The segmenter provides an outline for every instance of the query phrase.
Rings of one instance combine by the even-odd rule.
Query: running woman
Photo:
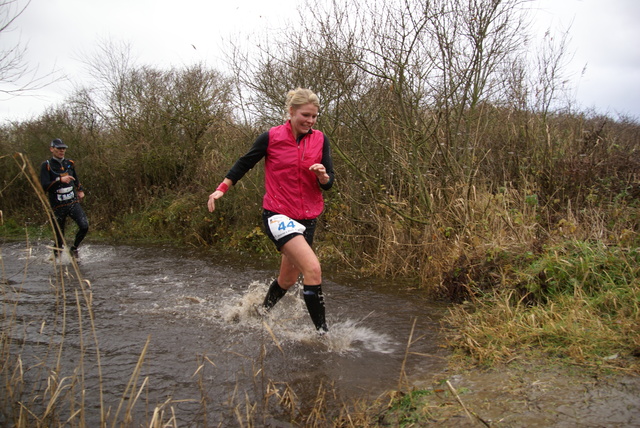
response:
[[[329,190],[335,181],[329,139],[320,131],[313,129],[318,117],[320,106],[317,95],[308,89],[298,88],[287,93],[286,109],[289,118],[284,124],[277,126],[258,136],[250,150],[235,163],[215,191],[209,196],[208,208],[211,213],[215,210],[215,202],[220,198],[263,158],[265,159],[265,193],[263,199],[263,223],[266,233],[281,253],[281,262],[278,276],[269,287],[263,305],[267,310],[271,309],[297,281],[301,274],[303,278],[303,297],[310,316],[316,328],[321,334],[328,331],[325,315],[325,306],[322,291],[322,275],[320,262],[312,247],[317,220],[324,207],[323,190]]]

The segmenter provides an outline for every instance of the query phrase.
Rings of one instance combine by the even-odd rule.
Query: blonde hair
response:
[[[320,108],[319,97],[309,89],[301,88],[300,87],[294,90],[290,90],[287,94],[286,101],[286,111],[289,112],[290,108],[297,108],[303,105],[310,104],[314,104],[319,110]]]

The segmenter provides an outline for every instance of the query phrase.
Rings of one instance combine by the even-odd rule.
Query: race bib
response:
[[[284,215],[279,214],[269,217],[268,222],[269,227],[272,234],[276,240],[278,240],[292,233],[303,233],[306,229],[306,227]]]
[[[67,187],[59,188],[57,191],[57,200],[61,202],[67,201],[73,199],[75,196],[72,185],[71,187]]]
[[[69,193],[65,194],[58,194],[57,196],[57,200],[61,202],[67,201],[73,199],[75,195],[73,194],[75,193]]]

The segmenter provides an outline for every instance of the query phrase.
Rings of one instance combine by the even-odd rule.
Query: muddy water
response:
[[[46,391],[48,377],[55,369],[58,379],[81,379],[81,387],[69,384],[67,393],[74,393],[84,409],[90,426],[100,420],[100,408],[114,418],[122,397],[131,395],[127,388],[132,379],[139,394],[132,412],[133,425],[149,423],[155,406],[164,403],[165,420],[172,414],[180,426],[237,425],[237,409],[246,416],[248,403],[256,404],[250,412],[256,420],[269,421],[288,420],[288,406],[277,402],[287,391],[294,392],[297,411],[312,409],[320,391],[331,391],[324,398],[333,410],[360,397],[373,397],[398,387],[403,366],[409,381],[428,377],[445,366],[437,324],[445,309],[412,292],[402,291],[391,281],[378,282],[345,280],[338,274],[326,274],[323,286],[330,334],[320,338],[314,330],[297,286],[265,317],[260,317],[255,308],[262,300],[276,267],[222,256],[213,257],[167,247],[117,246],[89,244],[82,247],[78,273],[66,256],[54,263],[45,244],[7,243],[0,247],[3,268],[1,282],[5,316],[3,331],[10,334],[15,345],[11,352],[22,355],[28,389]],[[405,357],[414,319],[411,353]],[[125,401],[118,417],[122,420],[129,399]],[[87,307],[93,309],[93,330]]]

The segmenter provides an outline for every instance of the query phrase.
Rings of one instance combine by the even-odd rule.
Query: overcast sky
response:
[[[147,64],[160,67],[181,66],[200,62],[216,68],[220,62],[222,40],[257,31],[266,26],[275,26],[284,19],[293,19],[297,16],[295,0],[236,0],[232,1],[186,0],[32,0],[26,11],[17,21],[13,33],[0,33],[0,49],[4,50],[14,45],[17,40],[26,45],[29,65],[37,68],[40,75],[56,69],[70,79],[38,92],[37,96],[25,96],[9,99],[0,97],[0,121],[37,117],[47,107],[61,103],[72,91],[73,84],[81,83],[84,74],[81,59],[95,53],[95,47],[103,39],[130,43],[138,64]],[[535,0],[530,5],[534,10],[534,16],[541,35],[547,27],[556,31],[569,30],[571,39],[569,49],[573,54],[573,60],[567,69],[579,108],[583,110],[592,109],[616,117],[619,113],[640,119],[640,49],[636,46],[640,38],[640,0]]]

